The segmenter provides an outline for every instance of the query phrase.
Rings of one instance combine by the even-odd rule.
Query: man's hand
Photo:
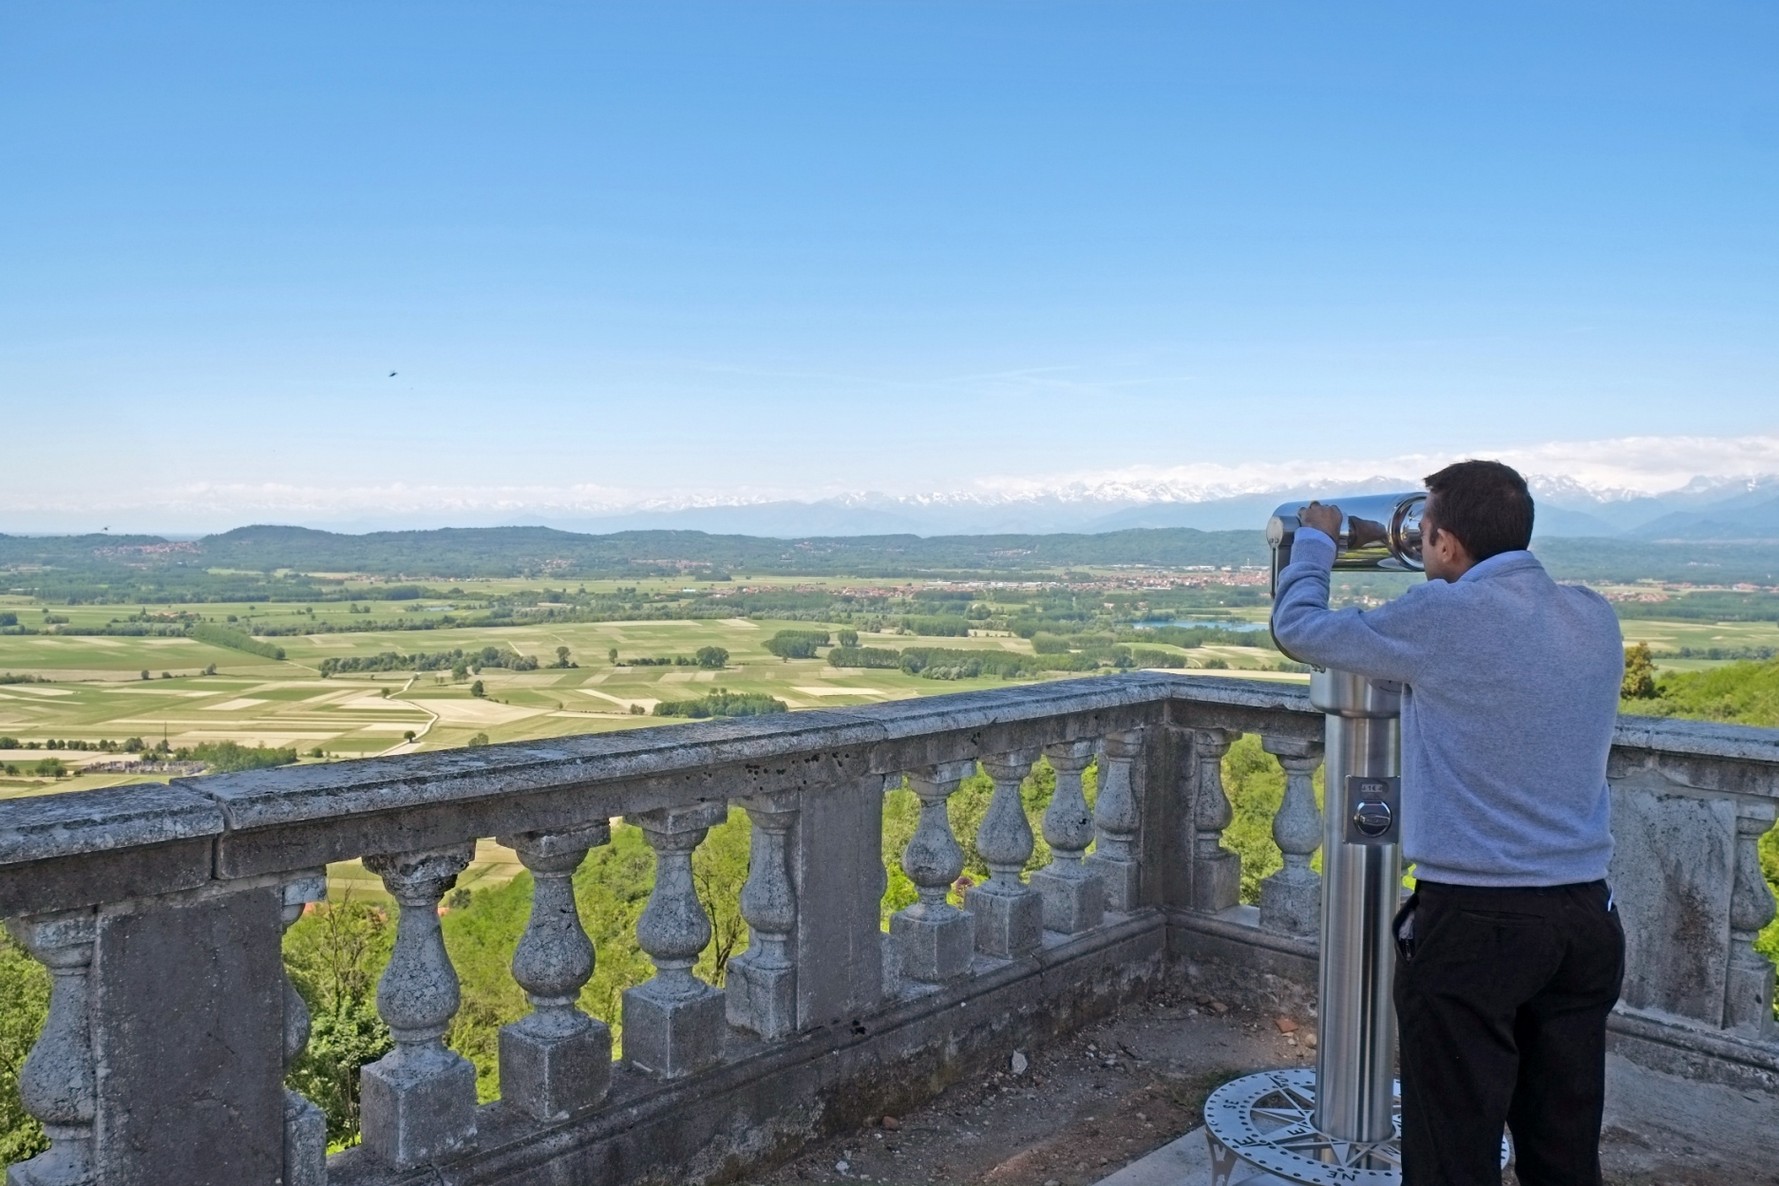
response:
[[[1307,507],[1300,508],[1299,519],[1301,525],[1314,528],[1323,532],[1338,542],[1340,530],[1344,515],[1337,506],[1325,506],[1313,500]]]

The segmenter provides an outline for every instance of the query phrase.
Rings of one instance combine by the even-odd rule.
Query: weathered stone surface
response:
[[[1018,891],[1010,893],[993,881],[967,889],[964,896],[966,909],[974,919],[977,950],[985,955],[1008,959],[1019,958],[1037,950],[1041,944],[1044,925],[1044,901],[1039,892],[1023,886]]]
[[[883,987],[881,905],[887,877],[882,861],[882,775],[871,775],[830,787],[800,793],[798,821],[790,837],[792,871],[798,903],[794,950],[815,955],[799,961],[796,989],[799,1029],[852,1021],[879,1007]]]
[[[1615,845],[1610,875],[1626,937],[1626,975],[1621,999],[1628,1007],[1660,1010],[1718,1026],[1723,1020],[1736,823],[1734,801],[1691,794],[1652,771],[1643,771],[1614,785],[1612,821]]]
[[[364,1147],[371,1154],[396,1169],[406,1169],[441,1160],[474,1147],[477,1135],[474,1067],[466,1059],[442,1048],[418,1047],[364,1066],[360,1071],[361,1105],[366,1118]]]
[[[283,889],[270,886],[239,892],[101,911],[94,971],[94,1041],[100,1054],[96,1156],[99,1182],[133,1186],[274,1186],[284,1175],[284,981],[280,947]]]
[[[1085,861],[1085,851],[1094,836],[1092,816],[1086,804],[1082,783],[1084,770],[1094,759],[1094,743],[1088,739],[1044,745],[1044,754],[1057,774],[1054,794],[1042,820],[1043,835],[1053,851],[1050,863],[1031,875],[1030,884],[1042,896],[1045,929],[1066,934],[1078,934],[1102,923],[1106,893],[1096,871]]]
[[[922,916],[913,913],[914,908],[896,913],[891,920],[890,936],[897,949],[900,973],[906,978],[934,984],[968,974],[975,943],[974,921],[971,914],[954,907],[942,915]]]
[[[206,796],[153,783],[0,801],[0,916],[67,910],[125,898],[164,893],[201,886],[213,877],[213,839],[223,831],[223,815]]]
[[[726,1008],[721,991],[697,979],[691,969],[712,935],[711,923],[693,883],[691,855],[711,827],[727,818],[725,803],[662,809],[633,817],[656,854],[656,880],[637,926],[638,943],[656,966],[655,977],[623,994],[624,1054],[629,1064],[663,1078],[675,1078],[698,1071],[718,1060],[726,1027]]]
[[[1095,851],[1086,859],[1105,887],[1105,908],[1123,913],[1136,907],[1140,897],[1140,877],[1138,831],[1141,821],[1136,764],[1141,755],[1142,735],[1140,731],[1107,736],[1103,749],[1094,818],[1096,838]]]
[[[683,1077],[711,1066],[719,1059],[726,1027],[726,1010],[722,992],[701,982],[682,994],[665,991],[659,980],[653,980],[623,993],[624,1059],[637,1067],[667,1079]]]
[[[1042,941],[1043,904],[1041,895],[1023,881],[1023,871],[1035,848],[1035,840],[1021,800],[1021,788],[1037,758],[1035,749],[983,757],[982,766],[994,785],[991,800],[977,832],[977,849],[990,871],[989,881],[966,889],[965,908],[974,917],[977,951],[996,958],[1017,958],[1037,950]]]
[[[502,1100],[540,1121],[551,1122],[564,1119],[603,1102],[609,1086],[612,1067],[612,1040],[608,1025],[577,1013],[574,1019],[554,1026],[534,1020],[539,1014],[501,1028],[498,1039]]]
[[[1097,875],[1084,865],[1062,866],[1053,864],[1031,874],[1030,884],[1042,896],[1044,929],[1070,935],[1078,934],[1099,925],[1105,918],[1104,888]]]
[[[1261,925],[1268,929],[1295,935],[1313,935],[1319,930],[1322,886],[1320,877],[1308,870],[1283,869],[1261,882],[1259,905]]]
[[[974,769],[974,761],[956,761],[910,773],[907,781],[922,805],[918,824],[901,857],[901,867],[915,885],[919,900],[891,917],[890,937],[898,955],[899,974],[913,980],[938,983],[967,974],[975,941],[972,916],[949,903],[948,894],[964,868],[964,855],[951,830],[946,800]]]
[[[1272,833],[1281,853],[1283,867],[1262,881],[1259,906],[1262,926],[1288,934],[1307,935],[1319,932],[1322,878],[1311,866],[1311,860],[1322,839],[1322,819],[1314,798],[1313,775],[1321,760],[1323,745],[1294,738],[1268,737],[1262,740],[1266,751],[1278,757],[1287,777],[1282,804],[1274,819]]]
[[[223,830],[223,814],[209,797],[174,786],[146,783],[79,792],[12,799],[0,803],[0,866],[72,855],[87,855],[216,835]]]
[[[394,949],[378,985],[377,1005],[395,1043],[393,1051],[360,1071],[363,1142],[371,1154],[396,1169],[407,1169],[473,1146],[476,1138],[475,1070],[468,1061],[445,1047],[442,1039],[460,1003],[459,983],[442,940],[437,912],[439,902],[474,855],[473,841],[442,848],[366,856],[365,867],[380,877],[400,908]]]
[[[749,928],[749,948],[730,960],[725,985],[729,1023],[767,1038],[780,1038],[797,1027],[796,995],[797,961],[795,930],[799,905],[789,863],[790,833],[796,828],[798,794],[781,793],[754,797],[742,801],[751,821],[749,871],[739,896],[741,912]]]
[[[824,1027],[773,1043],[745,1044],[738,1056],[697,1076],[665,1082],[618,1067],[608,1107],[543,1133],[502,1108],[485,1112],[481,1150],[457,1161],[440,1176],[423,1169],[395,1179],[355,1149],[333,1159],[328,1186],[433,1186],[438,1182],[578,1186],[588,1183],[737,1180],[747,1166],[797,1148],[814,1135],[861,1129],[869,1117],[900,1112],[974,1067],[1005,1064],[1011,1053],[1080,1027],[1159,986],[1163,976],[1161,921],[1145,913],[1074,940],[1066,951],[1049,947],[1024,962],[1005,964],[923,994],[885,1005],[859,1026]]]
[[[565,832],[527,832],[505,839],[533,875],[533,896],[527,927],[515,949],[512,973],[532,1004],[533,1013],[501,1029],[498,1042],[502,1101],[540,1121],[555,1122],[601,1102],[609,1083],[611,1051],[610,1028],[576,1008],[579,993],[594,971],[596,953],[579,919],[571,878],[592,846],[610,842],[609,820]]]
[[[780,1038],[797,1028],[797,970],[795,966],[768,966],[756,960],[743,961],[738,959],[730,961],[724,985],[727,1017],[730,1024],[765,1038]]]
[[[326,1151],[327,1145],[326,1116],[319,1107],[299,1094],[285,1089],[284,1159],[285,1171],[283,1186],[326,1186]]]
[[[315,1103],[287,1087],[284,1091],[285,1109],[284,1157],[285,1177],[283,1186],[325,1186],[327,1137],[325,1115]],[[287,1074],[306,1050],[312,1025],[307,1006],[286,972],[284,978],[284,1061]],[[281,921],[286,931],[298,920],[308,904],[324,900],[326,893],[326,870],[312,870],[283,883]]]
[[[1737,835],[1730,918],[1731,955],[1726,980],[1724,1024],[1754,1038],[1769,1038],[1775,1030],[1774,1010],[1775,972],[1772,962],[1754,946],[1775,915],[1776,901],[1764,874],[1759,849],[1760,840],[1773,826],[1776,804],[1770,801],[1744,800],[1738,803]]]
[[[1235,906],[1240,898],[1240,856],[1222,845],[1222,834],[1234,817],[1222,782],[1221,763],[1236,735],[1227,729],[1207,728],[1192,731],[1191,758],[1193,769],[1193,821],[1195,832],[1192,848],[1192,906],[1203,913],[1215,914]]]
[[[50,1000],[43,1026],[16,1076],[19,1100],[29,1114],[40,1122],[49,1148],[10,1169],[8,1176],[10,1186],[86,1186],[94,1174],[94,1124],[96,1117],[96,1064],[91,1015],[91,966],[95,955],[96,915],[91,909],[8,920],[7,931],[51,973]]]

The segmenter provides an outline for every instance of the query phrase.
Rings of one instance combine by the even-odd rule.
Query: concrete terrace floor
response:
[[[1048,1047],[1020,1052],[1023,1057],[955,1083],[929,1105],[812,1146],[790,1163],[745,1179],[763,1186],[872,1182],[914,1186],[1087,1186],[1119,1173],[1117,1186],[1201,1186],[1196,1176],[1181,1178],[1181,1148],[1158,1152],[1190,1131],[1199,1143],[1200,1108],[1211,1089],[1231,1078],[1264,1068],[1314,1065],[1314,1020],[1306,1008],[1244,1007],[1197,991],[1154,998]],[[1779,1186],[1779,1165],[1770,1152],[1779,1116],[1774,1100],[1649,1072],[1614,1056],[1609,1069],[1608,1117],[1603,1146],[1607,1186]]]

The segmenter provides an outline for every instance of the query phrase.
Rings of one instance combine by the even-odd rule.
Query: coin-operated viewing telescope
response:
[[[1400,1115],[1394,1072],[1396,1028],[1391,988],[1396,953],[1390,927],[1401,896],[1400,684],[1338,670],[1312,668],[1311,705],[1325,713],[1325,776],[1317,1067],[1255,1073],[1219,1087],[1204,1106],[1214,1184],[1342,1183],[1384,1186],[1400,1182]],[[1342,511],[1334,568],[1392,572],[1422,571],[1421,520],[1427,494],[1419,492],[1317,499]],[[1288,565],[1304,502],[1279,506],[1267,524],[1275,596],[1280,572]]]
[[[1364,495],[1347,498],[1318,499],[1326,505],[1337,506],[1343,513],[1337,543],[1336,569],[1414,572],[1423,570],[1421,550],[1421,521],[1427,495],[1420,491],[1400,494]],[[1288,503],[1275,510],[1266,527],[1266,538],[1272,550],[1272,582],[1275,595],[1279,573],[1290,563],[1295,533],[1301,525],[1298,514],[1306,503]]]

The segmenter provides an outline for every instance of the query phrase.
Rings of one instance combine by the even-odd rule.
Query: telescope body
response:
[[[1325,505],[1337,506],[1344,514],[1337,538],[1336,569],[1411,572],[1423,570],[1421,550],[1421,518],[1427,496],[1422,490],[1404,493],[1360,495],[1317,499]],[[1296,531],[1300,528],[1299,512],[1308,500],[1280,505],[1267,523],[1266,537],[1272,551],[1272,589],[1276,595],[1279,572],[1289,563]]]

